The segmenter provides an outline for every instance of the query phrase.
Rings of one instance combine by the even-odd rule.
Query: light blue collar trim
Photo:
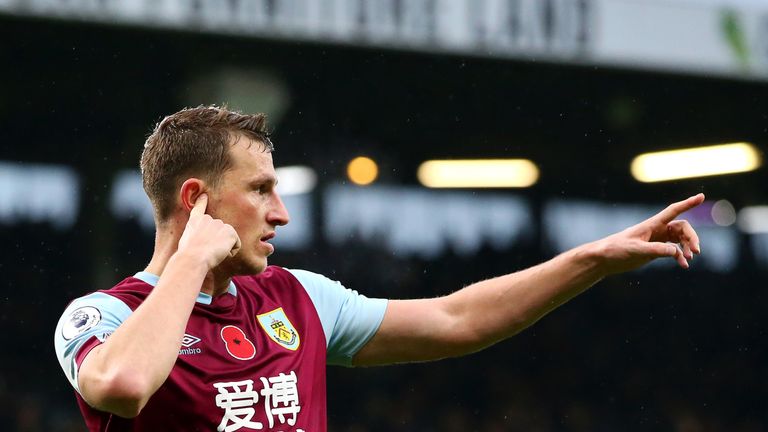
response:
[[[159,276],[145,271],[135,273],[134,277],[141,280],[146,283],[151,285],[155,287],[159,280]],[[208,294],[200,292],[197,297],[197,302],[202,304],[209,305],[212,303],[212,296]],[[237,288],[231,280],[230,281],[227,292],[233,296],[237,296]]]

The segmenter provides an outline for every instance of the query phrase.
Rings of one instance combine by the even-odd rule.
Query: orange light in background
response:
[[[350,161],[347,167],[347,173],[348,177],[352,183],[362,186],[368,185],[374,182],[378,176],[378,167],[375,161],[367,157],[361,156],[355,158]]]

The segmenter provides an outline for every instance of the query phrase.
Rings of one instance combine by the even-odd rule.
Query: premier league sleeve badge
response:
[[[70,340],[79,335],[93,328],[101,321],[102,317],[101,313],[97,308],[90,306],[85,306],[74,310],[67,319],[62,328],[62,335],[65,340]]]

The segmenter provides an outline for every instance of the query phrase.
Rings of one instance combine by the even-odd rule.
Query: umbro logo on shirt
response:
[[[197,343],[201,341],[201,339],[199,338],[185,333],[182,340],[182,346],[188,348]]]
[[[179,355],[190,355],[199,354],[202,352],[201,348],[192,346],[202,341],[201,339],[192,335],[185,333],[182,340],[182,347],[179,352]]]

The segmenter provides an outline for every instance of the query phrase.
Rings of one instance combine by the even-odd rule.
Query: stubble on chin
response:
[[[235,276],[256,275],[264,271],[268,263],[266,257],[262,260],[253,259],[247,260],[237,256],[227,258],[218,266],[218,270],[221,274],[225,274],[230,277]]]

